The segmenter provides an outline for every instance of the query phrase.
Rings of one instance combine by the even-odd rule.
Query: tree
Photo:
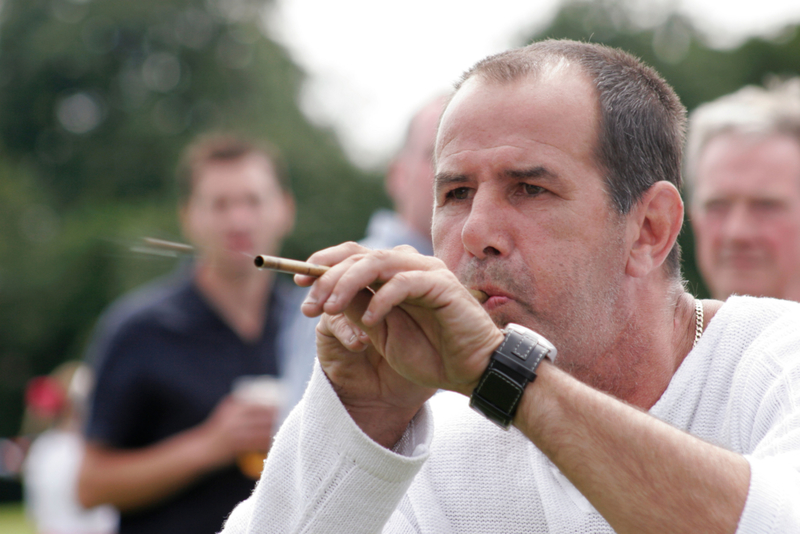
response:
[[[361,238],[369,213],[378,205],[388,205],[381,181],[349,163],[333,132],[309,124],[295,101],[304,76],[283,48],[265,36],[263,20],[271,4],[244,0],[5,0],[0,15],[0,232],[0,383],[0,436],[17,432],[22,406],[22,388],[30,376],[47,373],[66,359],[80,358],[89,333],[100,312],[121,293],[174,267],[174,260],[135,256],[126,246],[145,235],[178,239],[172,174],[179,152],[196,134],[212,129],[231,129],[268,139],[283,150],[298,200],[298,226],[283,252],[290,257],[304,258],[316,250],[345,240]]]

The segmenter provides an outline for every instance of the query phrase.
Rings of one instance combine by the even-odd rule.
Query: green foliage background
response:
[[[181,239],[176,223],[173,171],[180,150],[197,134],[212,129],[232,129],[271,140],[284,151],[298,202],[298,226],[282,253],[301,259],[320,248],[362,236],[368,216],[377,205],[388,205],[380,175],[359,169],[347,159],[333,132],[312,125],[300,112],[296,100],[304,76],[282,47],[266,37],[258,23],[269,3],[240,0],[4,0],[0,15],[0,332],[0,436],[14,435],[19,429],[24,385],[31,376],[48,373],[66,359],[79,358],[98,314],[118,295],[174,267],[174,261],[132,254],[128,248],[143,236]]]
[[[58,363],[80,356],[97,315],[118,295],[174,267],[174,261],[134,255],[127,248],[143,235],[178,239],[171,174],[180,149],[198,133],[215,128],[234,129],[271,140],[285,152],[298,202],[298,227],[282,253],[301,259],[320,248],[362,236],[368,216],[375,207],[388,205],[380,176],[357,168],[346,158],[333,132],[312,125],[298,109],[297,96],[304,76],[285,51],[265,34],[258,22],[270,6],[269,0],[5,0],[0,11],[0,408],[0,436],[12,436],[19,430],[25,382],[33,376],[50,372]],[[688,109],[747,84],[759,84],[769,75],[796,75],[800,64],[800,35],[793,25],[773,39],[751,39],[734,49],[713,49],[699,30],[681,16],[663,12],[657,24],[643,25],[625,1],[574,1],[565,3],[550,24],[527,38],[561,37],[605,43],[628,50],[656,68],[675,87]],[[707,294],[695,270],[691,231],[681,234],[685,272],[692,292]]]

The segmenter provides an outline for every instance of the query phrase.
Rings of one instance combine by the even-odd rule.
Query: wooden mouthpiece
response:
[[[254,262],[256,267],[260,269],[265,269],[278,271],[293,274],[297,274],[318,277],[323,275],[330,267],[327,266],[315,264],[273,256],[263,255],[255,256]],[[468,289],[471,295],[482,304],[488,300],[488,296],[485,292],[474,289]]]
[[[260,255],[255,257],[254,262],[259,269],[265,269],[278,271],[288,273],[305,275],[317,277],[321,276],[330,268],[327,266],[319,265],[305,262],[267,255]]]

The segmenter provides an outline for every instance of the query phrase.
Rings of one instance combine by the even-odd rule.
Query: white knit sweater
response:
[[[545,533],[592,534],[614,532],[596,510],[540,451],[517,430],[503,431],[468,408],[468,398],[452,393],[438,393],[417,416],[394,453],[368,439],[351,420],[318,365],[304,399],[280,430],[255,493],[235,509],[225,526],[224,534],[245,533]],[[697,347],[688,355],[650,414],[698,437],[745,455],[752,472],[748,498],[739,526],[738,533],[800,533],[800,304],[764,299],[733,297],[716,314]]]

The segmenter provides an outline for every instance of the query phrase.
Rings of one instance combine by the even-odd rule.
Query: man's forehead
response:
[[[746,193],[755,198],[767,193],[770,189],[783,188],[792,192],[800,192],[800,143],[792,137],[780,134],[764,136],[733,133],[724,133],[716,136],[706,144],[699,160],[696,182],[694,186],[694,196],[708,196],[714,194],[718,196],[729,190],[738,193]]]
[[[470,78],[462,85],[445,110],[438,133],[435,156],[437,172],[442,171],[446,161],[454,155],[464,151],[478,151],[489,148],[532,146],[550,146],[574,157],[580,153],[590,154],[593,160],[596,149],[600,109],[594,86],[588,77],[579,70],[563,67],[550,70],[546,74],[505,82],[479,77]],[[519,162],[526,166],[535,162]],[[527,159],[518,150],[517,155]]]
[[[466,80],[462,82],[458,89],[451,97],[445,107],[445,112],[467,94],[469,89],[478,87],[499,88],[516,85],[530,87],[552,83],[559,84],[571,79],[579,79],[588,82],[589,78],[581,67],[564,58],[559,57],[541,61],[535,68],[530,68],[527,72],[501,77],[480,72],[475,73]]]
[[[524,75],[517,79],[506,81],[500,81],[475,75],[464,82],[448,103],[443,112],[437,136],[436,153],[438,154],[455,121],[463,116],[465,110],[470,108],[473,102],[479,100],[490,105],[493,95],[525,94],[525,104],[522,108],[507,109],[497,108],[496,112],[505,112],[510,118],[541,105],[545,94],[579,109],[585,109],[586,124],[591,124],[591,118],[599,112],[599,104],[594,86],[588,76],[578,68],[563,64],[559,64],[534,75]]]
[[[208,193],[209,188],[216,193],[225,192],[231,187],[231,178],[249,177],[269,190],[280,190],[280,183],[273,165],[271,161],[261,154],[251,153],[238,158],[212,160],[207,162],[195,173],[194,180],[193,195]]]

